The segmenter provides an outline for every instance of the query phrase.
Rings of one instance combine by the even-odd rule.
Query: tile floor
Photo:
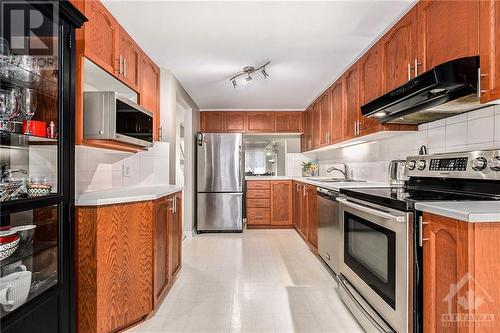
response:
[[[339,298],[336,291],[337,285],[331,274],[315,256],[294,230],[248,230],[241,234],[204,234],[185,240],[183,246],[183,267],[175,284],[154,317],[131,329],[127,333],[180,332],[270,333],[315,332],[344,332],[355,333],[363,331]]]

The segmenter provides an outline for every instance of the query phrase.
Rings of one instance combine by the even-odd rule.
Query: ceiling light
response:
[[[270,60],[268,62],[261,66],[257,68],[255,68],[252,66],[245,66],[242,71],[239,72],[233,75],[229,80],[232,84],[234,89],[235,88],[239,87],[238,86],[236,79],[237,79],[242,76],[246,75],[247,77],[242,80],[241,79],[241,83],[246,83],[250,82],[253,78],[252,78],[251,74],[257,71],[260,71],[264,78],[270,77],[266,70],[266,66],[270,64]]]
[[[374,114],[375,117],[380,118],[387,116],[387,112],[381,111],[382,112],[378,112]]]

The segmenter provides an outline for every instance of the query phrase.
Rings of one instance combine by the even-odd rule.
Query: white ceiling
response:
[[[160,66],[171,70],[201,109],[304,109],[346,69],[355,59],[415,3],[408,1],[331,1],[327,2],[305,1],[258,2],[250,1],[201,2],[141,1],[106,1],[105,5],[136,41]],[[259,66],[268,60],[272,61],[267,70],[271,77],[263,79],[261,73],[255,73],[254,80],[235,90],[227,79],[247,65]]]

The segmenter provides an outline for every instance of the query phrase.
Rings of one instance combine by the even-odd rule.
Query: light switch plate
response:
[[[122,167],[122,176],[125,177],[129,177],[133,176],[130,174],[132,173],[131,171],[131,167],[129,165],[125,165],[125,163]]]

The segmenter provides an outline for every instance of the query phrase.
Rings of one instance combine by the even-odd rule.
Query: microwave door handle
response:
[[[337,198],[336,200],[345,205],[359,210],[364,212],[370,214],[380,217],[398,222],[405,222],[406,218],[406,216],[396,216],[389,213],[384,212],[368,207],[351,202],[346,199],[342,198]]]

